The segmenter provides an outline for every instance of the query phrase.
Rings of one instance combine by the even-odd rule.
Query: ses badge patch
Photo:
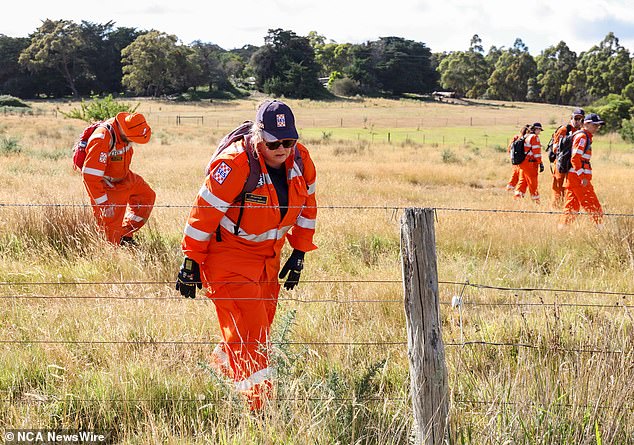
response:
[[[226,179],[232,170],[230,166],[228,165],[223,161],[220,165],[218,165],[212,174],[213,179],[214,179],[220,184],[222,184]]]

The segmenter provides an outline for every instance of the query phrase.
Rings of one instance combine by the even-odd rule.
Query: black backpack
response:
[[[525,159],[526,155],[524,144],[525,136],[519,138],[512,142],[510,151],[511,161],[512,165],[518,165],[522,163]]]
[[[556,166],[559,173],[567,173],[570,169],[572,167],[571,162],[572,144],[574,136],[580,132],[584,132],[584,130],[578,130],[578,131],[568,134],[560,139],[559,146],[557,153],[557,162]],[[584,154],[590,146],[590,138],[587,139],[588,143],[584,149]]]
[[[557,154],[554,150],[554,138],[556,134],[563,126],[563,125],[557,128],[551,137],[546,149],[547,154],[548,152],[548,157],[550,162],[553,163],[555,162],[557,158]],[[571,134],[572,131],[574,127],[570,124],[566,124],[566,135]]]

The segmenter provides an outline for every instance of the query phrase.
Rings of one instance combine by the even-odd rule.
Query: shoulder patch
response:
[[[224,182],[231,172],[232,170],[230,166],[223,161],[213,170],[212,175],[213,179],[220,184]]]

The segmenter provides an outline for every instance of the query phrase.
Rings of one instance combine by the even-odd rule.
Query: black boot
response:
[[[126,247],[137,247],[138,243],[136,242],[132,236],[125,236],[121,238],[120,245]]]

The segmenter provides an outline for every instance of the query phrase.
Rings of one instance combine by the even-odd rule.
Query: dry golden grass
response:
[[[519,123],[539,121],[552,127],[566,118],[567,108],[533,104],[480,103],[467,106],[406,101],[366,100],[343,102],[290,101],[318,170],[319,221],[316,242],[320,249],[309,255],[299,289],[281,294],[280,311],[274,327],[275,340],[293,342],[278,347],[278,399],[263,419],[250,418],[227,384],[212,376],[204,365],[218,335],[213,305],[203,298],[180,300],[171,286],[182,258],[179,249],[181,232],[214,143],[231,127],[253,116],[256,100],[195,105],[142,102],[139,110],[147,114],[155,135],[149,144],[136,148],[133,166],[157,191],[157,205],[136,249],[113,249],[96,237],[79,174],[72,171],[69,150],[84,124],[52,115],[54,108],[71,109],[74,103],[38,103],[33,105],[46,112],[36,116],[4,116],[0,122],[0,136],[18,139],[22,153],[0,155],[0,203],[40,205],[0,207],[0,359],[0,427],[100,428],[124,443],[407,443],[411,426],[399,248],[400,209],[409,206],[438,208],[436,233],[443,327],[451,392],[451,443],[634,443],[634,371],[632,297],[634,290],[634,220],[630,217],[608,217],[604,231],[597,231],[584,215],[566,232],[556,230],[558,214],[549,212],[549,174],[540,175],[543,206],[514,201],[503,189],[510,171],[504,147]],[[634,152],[609,134],[594,140],[594,184],[606,212],[631,214],[634,183],[630,181]],[[488,289],[451,284],[468,279],[471,283],[514,288],[550,288],[623,292],[615,295],[542,291]],[[176,115],[204,116],[203,126],[191,120],[177,127]],[[446,303],[459,293],[465,301],[461,314]],[[532,346],[456,345],[464,340]],[[62,340],[50,345],[36,340]],[[56,203],[79,206],[41,206]],[[455,210],[469,208],[498,212]]]

